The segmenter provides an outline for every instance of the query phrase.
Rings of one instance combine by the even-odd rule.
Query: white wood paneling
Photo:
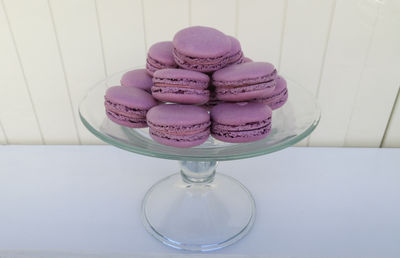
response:
[[[0,119],[1,119],[3,135],[7,135],[7,140],[9,144],[17,144],[21,143],[30,144],[41,144],[43,143],[39,128],[32,104],[27,86],[25,82],[18,55],[14,46],[13,36],[10,30],[6,14],[3,7],[3,3],[1,0],[0,13],[0,73]]]
[[[185,27],[189,26],[189,0],[171,0],[167,1],[163,0],[144,0],[143,3],[146,41],[147,49],[153,44],[160,41],[172,41],[174,34]]]
[[[281,47],[282,33],[286,17],[286,1],[264,0],[253,0],[249,1],[245,0],[239,0],[238,7],[238,38],[240,41],[245,55],[255,61],[266,61],[278,66]]]
[[[97,22],[95,4],[93,0],[72,0],[68,1],[50,0],[50,5],[55,25],[57,37],[61,52],[62,60],[65,70],[67,83],[70,90],[75,119],[78,125],[78,130],[82,144],[97,144],[102,142],[85,128],[81,122],[79,117],[78,108],[79,103],[93,84],[106,76],[105,74]]]
[[[327,49],[318,97],[322,112],[321,122],[314,132],[310,139],[310,145],[315,146],[343,146],[353,107],[354,99],[357,93],[359,83],[373,35],[380,6],[378,2],[368,2],[337,0],[333,23]]]
[[[145,51],[142,10],[141,1],[139,0],[115,0],[111,1],[107,0],[97,0],[96,2],[98,14],[98,18],[100,27],[102,44],[104,50],[104,54],[106,65],[107,76],[120,71],[145,64]]]
[[[306,5],[302,0],[289,0],[288,2],[281,59],[279,72],[308,90],[315,95],[317,90],[322,70],[321,69],[326,52],[326,48],[335,6],[335,0],[324,1],[316,0],[308,1]],[[296,145],[297,146],[307,146],[308,137]]]
[[[369,50],[367,59],[363,69],[362,76],[358,84],[359,89],[356,97],[354,101],[352,114],[345,141],[345,146],[370,147],[379,147],[394,104],[400,82],[400,1],[386,1],[380,10],[372,41]]]
[[[68,94],[62,80],[57,79],[57,54],[52,36],[52,31],[46,2],[10,1],[4,1],[3,3],[8,15],[2,15],[2,32],[3,36],[1,42],[1,78],[4,83],[1,88],[2,103],[0,105],[8,105],[2,113],[2,121],[10,143],[44,143],[40,133],[39,123],[43,133],[43,137],[46,143],[62,142],[67,143],[77,143],[76,131],[73,122],[68,118],[72,118],[69,106]],[[11,26],[9,32],[3,25],[7,16]],[[11,44],[16,43],[18,50]],[[30,101],[33,100],[34,107]]]
[[[235,36],[236,28],[236,0],[191,0],[191,25],[200,25],[212,27],[222,31],[226,34],[230,35]]]
[[[215,27],[227,34],[237,36],[241,43],[245,55],[256,61],[266,61],[275,64],[281,74],[301,85],[316,95],[322,109],[321,123],[309,139],[309,146],[337,146],[400,147],[400,103],[394,104],[400,83],[400,1],[350,0],[303,1],[299,0],[122,0],[0,0],[0,144],[74,144],[78,143],[91,144],[101,143],[81,124],[78,114],[78,104],[91,85],[102,78],[123,70],[144,65],[148,48],[155,42],[171,39],[178,30],[191,25],[201,25]],[[111,83],[119,84],[119,77]],[[296,145],[305,146],[305,140]]]
[[[393,107],[393,111],[391,116],[390,121],[386,130],[386,133],[381,146],[384,147],[400,147],[400,88],[399,89],[395,106]],[[400,83],[399,82],[399,87],[400,87]]]
[[[306,5],[303,0],[289,0],[288,4],[287,11],[281,62],[280,73],[287,75],[292,79],[313,93],[316,93],[325,51],[332,18],[332,14],[334,11],[334,0],[325,1],[315,0],[309,0]]]
[[[52,144],[78,144],[77,132],[71,108],[68,89],[67,89],[61,64],[60,59],[50,15],[47,0],[28,1],[22,0],[5,0],[4,2],[15,38],[16,45],[21,58],[22,64],[37,114],[43,135],[45,143]]]

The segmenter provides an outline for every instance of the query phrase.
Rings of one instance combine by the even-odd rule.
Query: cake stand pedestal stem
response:
[[[215,161],[180,161],[181,169],[181,171],[180,171],[183,181],[189,184],[195,184],[200,183],[198,184],[207,183],[211,183],[214,179],[216,171],[217,162]]]

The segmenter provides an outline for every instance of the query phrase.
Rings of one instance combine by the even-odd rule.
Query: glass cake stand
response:
[[[118,85],[121,77],[124,72],[120,72],[96,84],[87,94],[81,102],[79,108],[80,118],[89,131],[105,142],[128,151],[153,157],[176,160],[180,162],[181,168],[179,172],[165,178],[154,184],[145,195],[142,204],[142,218],[147,231],[165,244],[175,248],[196,251],[210,251],[225,247],[237,241],[247,234],[253,224],[255,217],[255,202],[250,192],[239,182],[230,176],[216,173],[217,161],[242,159],[266,154],[286,148],[302,140],[312,132],[319,122],[320,112],[317,104],[313,96],[303,88],[288,79],[289,100],[284,106],[273,112],[271,133],[265,139],[249,143],[234,144],[221,142],[210,137],[204,144],[191,148],[178,148],[161,145],[151,139],[147,129],[133,129],[115,124],[107,118],[104,111],[104,93],[109,86]]]

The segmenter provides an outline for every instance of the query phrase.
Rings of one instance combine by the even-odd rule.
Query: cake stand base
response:
[[[234,243],[246,235],[253,225],[255,214],[255,202],[249,191],[238,181],[229,176],[215,173],[216,162],[181,161],[181,172],[170,176],[153,185],[145,195],[142,205],[142,214],[143,222],[148,232],[165,244],[174,248],[195,251],[209,251],[219,249]]]

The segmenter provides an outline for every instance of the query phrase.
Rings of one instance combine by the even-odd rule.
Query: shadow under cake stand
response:
[[[134,129],[118,125],[107,118],[104,111],[104,93],[109,86],[118,85],[123,72],[110,77],[96,84],[87,94],[80,104],[79,109],[80,118],[89,131],[105,142],[128,151],[153,157],[176,160],[180,161],[181,171],[159,181],[148,190],[142,202],[142,220],[148,232],[165,244],[175,248],[196,251],[210,251],[225,247],[237,241],[247,234],[253,224],[255,217],[255,202],[250,192],[238,181],[227,175],[216,173],[217,161],[242,159],[271,153],[293,145],[308,136],[316,127],[320,118],[320,112],[317,104],[313,96],[303,88],[291,81],[287,80],[289,96],[288,102],[281,108],[273,111],[271,132],[265,139],[249,143],[234,144],[221,142],[211,137],[202,145],[191,148],[178,148],[161,145],[151,139],[147,129]]]

